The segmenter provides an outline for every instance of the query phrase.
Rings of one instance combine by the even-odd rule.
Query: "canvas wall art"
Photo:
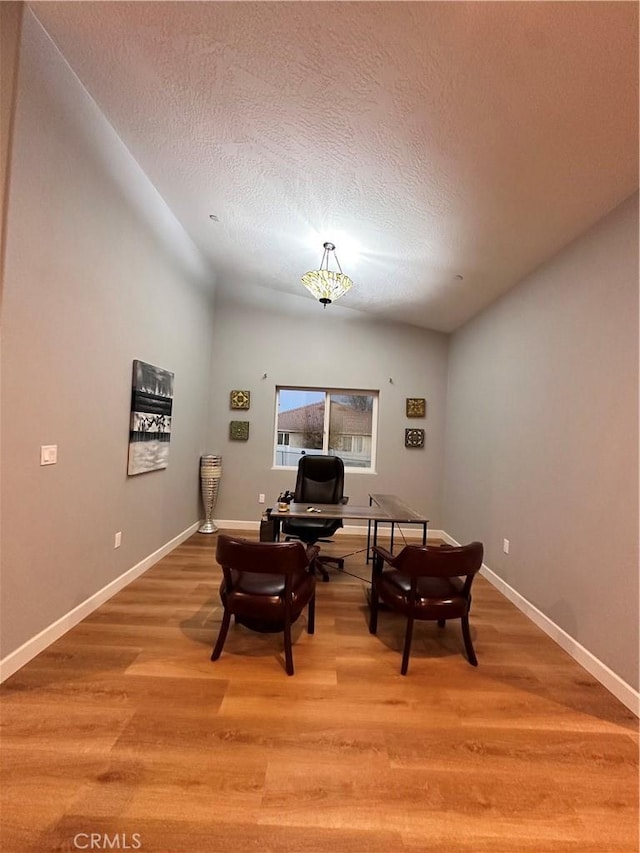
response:
[[[135,475],[167,467],[171,432],[174,374],[168,371],[142,361],[134,360],[133,365],[132,396],[129,445],[128,474]]]

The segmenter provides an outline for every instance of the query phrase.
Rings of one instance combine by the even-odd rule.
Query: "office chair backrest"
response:
[[[325,455],[303,455],[299,461],[294,500],[298,503],[323,503],[332,504],[339,503],[343,497],[344,485],[344,464],[340,457]]]

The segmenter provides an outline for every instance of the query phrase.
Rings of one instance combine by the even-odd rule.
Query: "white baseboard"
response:
[[[227,520],[214,519],[215,526],[222,530],[259,530],[260,526],[260,521],[249,521]]]
[[[552,639],[631,711],[640,718],[640,693],[627,683],[596,657],[490,569],[487,565],[483,564],[480,574]],[[456,546],[461,544],[444,532],[442,538],[450,544]]]
[[[142,574],[193,534],[198,528],[201,522],[197,522],[178,535],[140,562],[88,598],[0,661],[0,683],[6,679],[89,615],[107,600]]]

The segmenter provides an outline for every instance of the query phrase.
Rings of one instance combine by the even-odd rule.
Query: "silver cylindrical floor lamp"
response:
[[[212,518],[216,502],[222,471],[222,457],[213,455],[202,455],[200,462],[200,470],[201,490],[203,503],[205,514],[205,519],[203,523],[199,528],[199,533],[216,533],[218,530]]]

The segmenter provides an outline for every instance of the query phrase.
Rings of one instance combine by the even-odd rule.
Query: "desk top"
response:
[[[360,506],[345,504],[327,504],[291,503],[288,510],[283,512],[279,511],[276,504],[271,512],[271,517],[279,519],[290,518],[347,519],[357,519],[373,521],[403,523],[427,523],[428,519],[418,513],[397,497],[392,495],[370,495],[376,505]],[[320,512],[309,512],[310,506]]]
[[[370,498],[377,507],[383,508],[394,521],[398,521],[424,523],[430,521],[425,516],[415,510],[400,498],[395,495],[389,494],[370,494]]]
[[[277,506],[272,509],[270,517],[279,519],[290,518],[349,519],[379,520],[384,521],[390,520],[386,510],[378,506],[358,506],[346,504],[329,504],[291,503],[287,511],[279,511]],[[319,512],[310,511],[311,506]]]

